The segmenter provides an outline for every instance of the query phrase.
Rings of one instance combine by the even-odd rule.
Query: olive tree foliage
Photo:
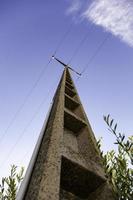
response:
[[[14,200],[16,199],[16,195],[21,182],[23,179],[24,168],[22,166],[18,173],[18,171],[17,166],[13,165],[12,164],[10,173],[9,177],[2,178],[2,180],[0,186],[0,200]]]
[[[132,136],[127,139],[126,139],[125,135],[117,131],[117,122],[116,124],[109,114],[108,116],[104,116],[104,120],[106,123],[110,132],[115,136],[116,140],[117,141],[113,144],[116,144],[118,148],[118,150],[116,153],[114,150],[108,151],[105,155],[102,151],[101,154],[101,155],[103,159],[103,163],[105,167],[105,171],[113,187],[115,194],[116,192],[117,198],[119,200],[133,200],[133,136]],[[101,146],[101,142],[99,139],[98,144],[99,149]]]

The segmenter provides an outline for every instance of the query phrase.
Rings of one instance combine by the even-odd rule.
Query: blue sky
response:
[[[86,112],[96,137],[103,137],[103,149],[106,151],[113,148],[114,137],[109,133],[103,120],[103,116],[109,113],[119,124],[118,129],[126,134],[126,136],[132,135],[133,125],[132,121],[133,117],[133,95],[132,91],[133,77],[133,3],[129,0],[117,0],[113,1],[105,0],[98,0],[92,1],[86,0],[82,1],[78,0],[22,0],[0,0],[0,85],[1,96],[0,101],[0,145],[1,149],[0,158],[0,177],[7,175],[10,164],[22,165],[26,167],[29,161],[50,104],[61,75],[63,70],[61,66],[53,60],[48,66],[47,64],[50,58],[62,39],[64,40],[59,47],[56,56],[66,63],[72,58],[70,65],[75,69],[80,72],[85,68],[87,68],[80,79],[75,83]],[[32,88],[41,73],[41,77],[33,91]],[[106,38],[108,38],[97,53],[99,46]],[[76,80],[77,76],[72,73],[73,79]],[[62,37],[69,30],[67,37]],[[18,113],[14,119],[16,111]],[[78,49],[75,54],[73,53]]]

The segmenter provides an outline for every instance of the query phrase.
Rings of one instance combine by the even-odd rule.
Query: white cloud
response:
[[[118,37],[129,45],[133,47],[133,0],[93,0],[92,3],[88,3],[91,1],[89,0],[86,1],[87,8],[83,7],[85,8],[81,11],[81,5],[77,10],[75,9],[70,8],[71,12],[69,13],[74,13],[80,9],[81,13],[80,17],[81,17],[90,21],[97,25],[102,27],[107,31],[111,32],[114,35]],[[84,2],[81,0],[79,1],[82,2],[82,6]],[[73,1],[73,3],[75,2],[77,1]],[[76,3],[75,6],[76,8]]]
[[[71,14],[75,13],[80,10],[82,4],[80,0],[71,0],[71,4],[67,11],[67,14]]]
[[[84,10],[83,16],[97,25],[104,27],[106,30],[110,32],[116,36],[120,37],[123,41],[127,43],[131,46],[133,47],[133,1],[127,0],[95,0],[88,8],[85,12]]]

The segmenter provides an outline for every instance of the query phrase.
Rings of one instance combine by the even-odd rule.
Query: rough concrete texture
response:
[[[80,165],[73,161],[64,157],[62,158],[61,175],[61,181],[62,189],[63,189],[74,194],[80,198],[84,198],[83,199],[87,198],[90,194],[90,193],[94,191],[103,183],[104,183],[104,180],[91,171],[86,168],[84,168],[80,163]]]
[[[104,184],[100,186],[102,187],[100,187],[88,197],[88,200],[116,200],[116,196],[113,192],[111,187],[107,182]]]
[[[24,198],[26,200],[46,200],[48,199],[55,200],[59,199],[60,179],[61,154],[61,143],[63,135],[63,123],[64,95],[64,85],[64,74],[61,83],[58,88],[54,99],[54,102],[51,114],[49,118],[49,122],[48,122],[42,143],[39,150],[35,165],[34,166],[32,174],[27,191]]]
[[[60,193],[60,200],[84,200],[71,193],[64,190],[61,190]]]
[[[113,192],[107,182],[103,168],[99,151],[96,145],[96,141],[88,120],[85,113],[74,85],[69,72],[67,68],[65,68],[64,72],[56,93],[53,100],[54,102],[47,125],[45,129],[44,134],[38,153],[36,160],[34,164],[28,186],[23,199],[28,200],[106,200],[114,200]]]

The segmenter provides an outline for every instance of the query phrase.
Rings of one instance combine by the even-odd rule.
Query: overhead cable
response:
[[[14,150],[21,140],[24,135],[26,131],[29,127],[38,114],[42,108],[43,105],[46,101],[50,94],[52,89],[50,89],[48,93],[42,101],[36,110],[36,112],[35,112],[30,120],[26,125],[23,130],[19,135],[19,136],[13,145],[9,150],[8,154],[7,155],[2,162],[0,166],[0,169],[5,163],[6,162],[7,162],[12,154]],[[57,79],[56,82],[55,81],[54,86],[57,84]]]
[[[33,85],[26,96],[25,96],[24,100],[18,109],[13,116],[11,120],[3,133],[0,137],[0,144],[2,140],[3,140],[7,133],[10,128],[17,118],[21,111],[25,105],[27,101],[33,92],[36,87],[43,76],[46,69],[52,60],[52,58],[50,58],[50,60],[48,62],[39,74],[39,75],[35,81]],[[54,55],[55,55],[63,43],[65,39],[68,35],[70,33],[72,26],[72,22],[69,27],[59,42],[54,53]]]
[[[73,53],[70,59],[69,60],[67,65],[69,65],[72,61],[79,51],[81,47],[85,42],[87,39],[88,39],[90,30],[89,31],[88,30],[86,34],[85,32],[85,35],[81,40],[77,47]]]
[[[94,52],[86,65],[81,72],[82,75],[85,71],[86,71],[89,66],[89,64],[93,62],[93,61],[99,53],[109,38],[111,36],[109,35],[108,34],[98,46]]]
[[[18,109],[15,113],[13,117],[6,128],[2,135],[0,137],[0,144],[6,135],[8,131],[17,118],[21,111],[25,105],[27,101],[31,95],[38,84],[40,80],[44,74],[45,71],[49,64],[50,64],[51,60],[51,58],[48,62],[39,74],[39,75],[35,81],[33,85],[25,97],[24,100]]]

